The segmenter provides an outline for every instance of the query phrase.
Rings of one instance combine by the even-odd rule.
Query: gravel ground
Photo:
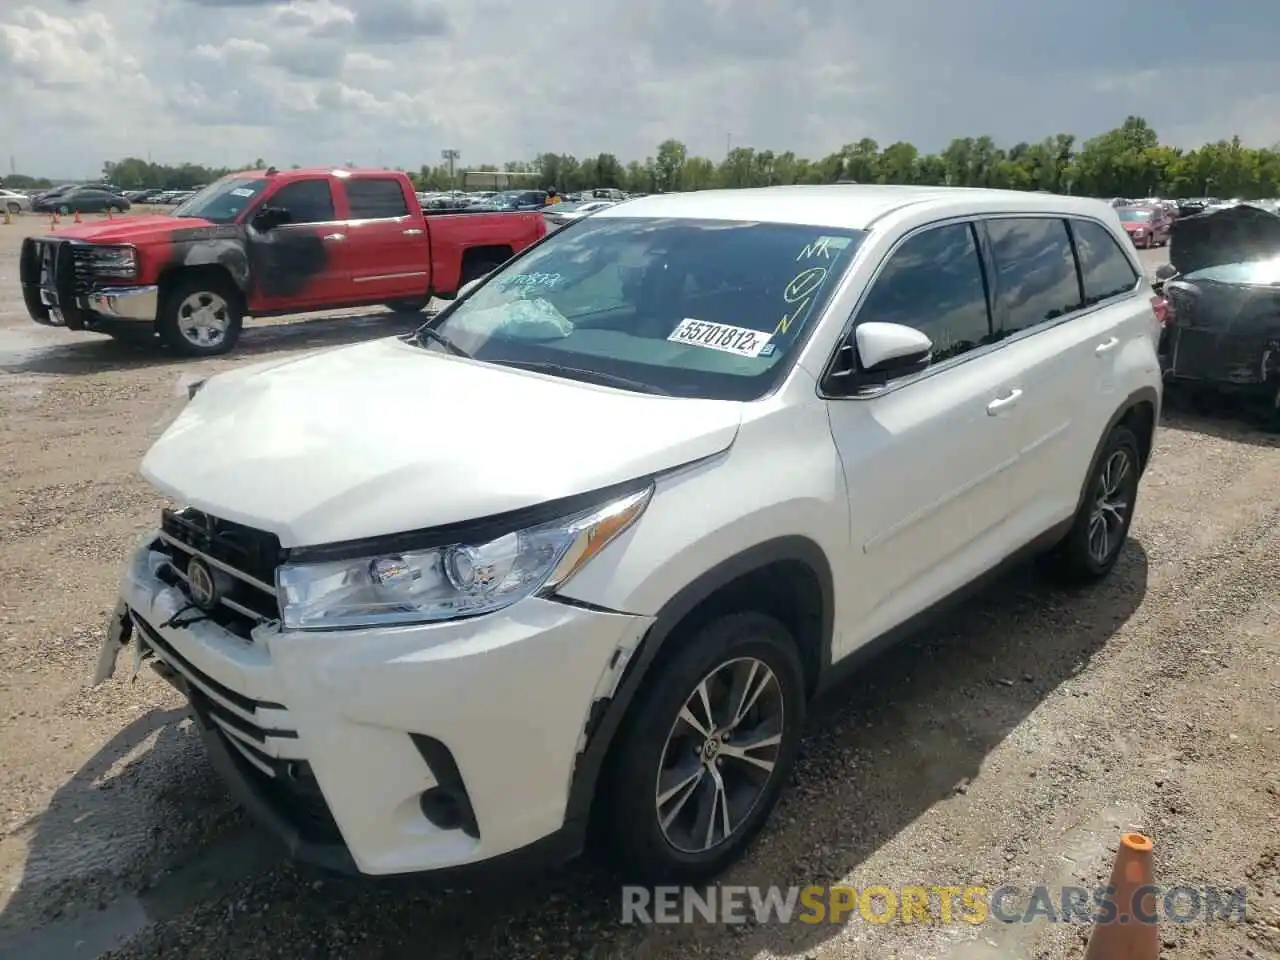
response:
[[[16,283],[18,240],[44,223],[28,217],[0,230],[0,718],[0,957],[208,958],[592,957],[677,958],[1079,957],[1085,932],[1066,924],[871,924],[857,918],[837,925],[624,926],[616,884],[601,868],[586,864],[472,891],[445,891],[426,881],[343,880],[287,863],[238,812],[205,760],[177,696],[150,674],[86,689],[123,558],[162,506],[134,469],[188,379],[267,356],[398,332],[405,324],[384,313],[281,322],[250,329],[232,359],[186,363],[125,350],[104,339],[38,328],[24,317]],[[1105,878],[1120,831],[1137,827],[1155,838],[1158,882],[1248,887],[1248,921],[1163,927],[1167,958],[1276,956],[1280,945],[1280,444],[1228,419],[1176,411],[1166,416],[1127,551],[1109,583],[1080,593],[1053,588],[1024,570],[961,610],[940,630],[881,658],[815,713],[795,781],[762,839],[724,881],[761,884],[1090,885]],[[1153,270],[1160,250],[1143,254]]]

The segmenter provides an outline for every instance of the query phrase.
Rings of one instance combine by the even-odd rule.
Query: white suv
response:
[[[304,859],[371,875],[440,870],[520,853],[561,858],[582,849],[589,824],[601,826],[635,876],[689,880],[724,868],[765,821],[792,767],[808,702],[875,641],[899,634],[1012,560],[1047,551],[1077,578],[1106,577],[1126,537],[1162,402],[1153,296],[1114,210],[1101,201],[1001,191],[836,185],[693,193],[632,199],[562,229],[487,276],[415,333],[237,370],[208,379],[144,459],[143,475],[179,504],[130,561],[98,678],[111,674],[118,651],[136,636],[134,671],[146,659],[189,696],[215,760],[247,805]]]

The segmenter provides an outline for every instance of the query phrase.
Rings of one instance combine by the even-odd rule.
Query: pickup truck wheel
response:
[[[160,338],[167,347],[186,356],[213,356],[227,353],[234,348],[241,331],[243,318],[236,296],[216,277],[197,275],[186,279],[180,278],[169,287],[162,297],[157,327]]]
[[[1113,429],[1088,481],[1085,496],[1070,531],[1054,552],[1053,559],[1058,573],[1070,581],[1081,583],[1101,580],[1110,574],[1118,559],[1128,534],[1136,502],[1141,461],[1137,438],[1127,426],[1119,425]]]
[[[385,302],[384,306],[388,309],[394,312],[406,312],[415,313],[424,310],[430,301],[430,295],[425,295],[419,298]]]
[[[806,707],[802,668],[795,642],[784,625],[770,616],[747,611],[722,616],[681,641],[678,654],[656,670],[613,747],[602,812],[608,823],[612,852],[620,867],[637,882],[693,882],[720,872],[736,859],[765,823],[794,766]]]

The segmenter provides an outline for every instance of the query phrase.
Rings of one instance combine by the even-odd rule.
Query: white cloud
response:
[[[817,156],[868,135],[884,144],[903,138],[936,150],[953,137],[987,133],[1006,144],[1063,131],[1092,136],[1134,113],[1145,116],[1170,141],[1185,146],[1238,133],[1248,142],[1268,144],[1280,138],[1276,107],[1280,92],[1280,21],[1266,4],[1236,0],[1167,0],[1156,33],[1146,15],[1109,0],[1043,5],[1007,0],[670,0],[559,0],[552,6],[497,0],[53,0],[36,6],[0,4],[0,120],[22,169],[54,176],[92,175],[104,159],[151,154],[156,160],[235,164],[261,156],[276,164],[385,163],[415,167],[456,146],[465,162],[501,162],[548,150],[643,159],[667,136],[683,140],[692,152],[720,157],[728,141]]]

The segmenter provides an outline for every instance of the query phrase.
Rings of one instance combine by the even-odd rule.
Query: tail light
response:
[[[1172,322],[1173,316],[1173,310],[1172,305],[1168,299],[1162,295],[1156,295],[1151,298],[1151,305],[1157,321],[1161,327],[1167,326]]]

